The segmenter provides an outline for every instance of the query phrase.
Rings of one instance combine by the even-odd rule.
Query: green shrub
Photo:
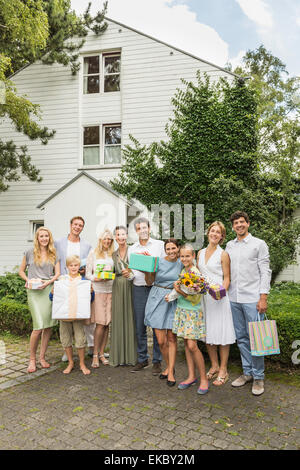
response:
[[[23,304],[15,301],[10,298],[6,297],[0,300],[0,330],[9,332],[16,335],[21,335],[19,336],[30,334],[32,330],[32,320],[30,312],[27,304]],[[58,325],[52,328],[52,336],[58,337]]]
[[[7,297],[0,300],[0,329],[18,335],[25,335],[31,333],[32,329],[32,321],[30,312],[28,306],[19,302],[17,302]]]
[[[0,276],[0,299],[4,298],[4,297],[12,299],[20,303],[25,304],[27,303],[27,297],[24,280],[20,278],[20,276],[16,273],[12,273],[8,272],[4,275]]]

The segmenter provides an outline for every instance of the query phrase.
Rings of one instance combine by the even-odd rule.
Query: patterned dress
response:
[[[186,339],[200,340],[205,341],[206,336],[205,327],[205,322],[204,317],[201,306],[201,299],[199,303],[193,306],[189,299],[184,297],[180,295],[177,301],[177,308],[175,314],[172,331],[179,337]],[[190,270],[199,275],[201,274],[196,267],[192,267]],[[184,274],[187,270],[183,269],[181,274]]]

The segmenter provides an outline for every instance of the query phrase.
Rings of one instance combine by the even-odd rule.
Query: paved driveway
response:
[[[296,387],[279,384],[266,380],[265,393],[260,397],[253,397],[250,384],[238,389],[233,389],[229,381],[223,388],[212,387],[206,396],[197,395],[195,386],[185,391],[180,391],[175,387],[171,389],[157,377],[152,376],[151,367],[138,373],[130,373],[130,368],[102,366],[86,378],[77,367],[68,377],[63,374],[59,363],[56,370],[0,392],[0,449],[128,449],[149,450],[244,449],[299,449],[300,438],[299,427],[299,391]],[[181,357],[176,366],[177,381],[184,379],[186,371],[185,363]],[[230,381],[234,380],[238,374],[231,373]]]

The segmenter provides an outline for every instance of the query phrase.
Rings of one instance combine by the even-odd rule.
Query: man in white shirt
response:
[[[148,366],[147,341],[147,330],[144,323],[145,315],[145,308],[151,287],[147,286],[144,273],[136,270],[124,270],[124,276],[133,279],[133,302],[136,326],[138,363],[131,372],[137,372]],[[135,229],[140,241],[128,248],[128,258],[133,253],[144,253],[146,252],[152,256],[161,257],[165,256],[164,244],[163,241],[150,238],[150,222],[145,218],[140,218],[135,221]],[[152,371],[153,375],[158,375],[161,371],[161,360],[162,358],[160,349],[153,329],[153,364]]]
[[[237,238],[229,242],[225,248],[230,257],[231,263],[231,281],[228,293],[230,301],[238,347],[240,351],[243,369],[243,375],[233,382],[232,386],[237,387],[242,386],[253,380],[252,393],[255,395],[261,395],[264,391],[264,358],[252,356],[251,354],[248,322],[258,321],[260,313],[262,315],[267,311],[267,297],[270,289],[271,273],[269,262],[269,252],[267,244],[264,241],[252,236],[248,231],[250,224],[248,215],[244,212],[239,211],[232,214],[230,219],[232,224],[233,231],[237,233]]]

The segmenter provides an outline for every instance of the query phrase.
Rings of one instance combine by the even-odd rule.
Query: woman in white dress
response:
[[[208,380],[217,379],[212,383],[217,386],[224,385],[228,380],[227,366],[230,347],[236,340],[229,299],[227,295],[220,300],[215,300],[208,292],[203,298],[204,309],[206,321],[206,339],[207,349],[211,362],[211,367],[207,374]],[[216,221],[209,226],[207,234],[209,244],[206,248],[199,251],[197,259],[198,268],[202,273],[214,283],[222,285],[228,291],[230,280],[230,260],[229,256],[220,246],[226,236],[226,230],[222,222]],[[219,366],[218,347],[220,356],[220,364]]]

